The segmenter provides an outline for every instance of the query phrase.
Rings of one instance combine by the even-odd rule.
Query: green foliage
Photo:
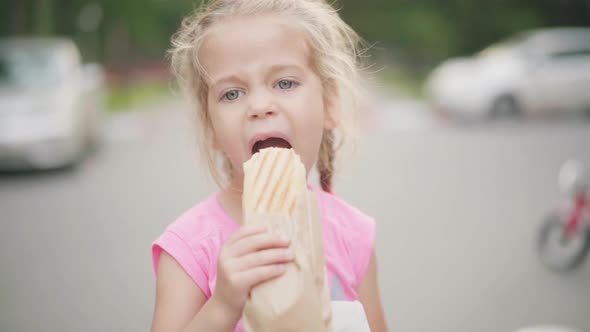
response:
[[[380,47],[394,51],[396,57],[418,65],[436,62],[446,57],[473,53],[491,43],[507,37],[518,31],[544,26],[559,25],[590,25],[590,2],[583,0],[406,0],[335,0],[341,14],[364,38]],[[138,58],[162,58],[171,36],[179,26],[181,18],[189,13],[201,0],[14,0],[0,2],[0,35],[21,34],[56,34],[73,36],[88,53],[97,53],[92,56],[107,63],[133,63]],[[81,31],[78,21],[81,10],[92,2],[99,5],[104,15],[96,32]]]
[[[116,112],[128,110],[134,107],[141,106],[149,102],[171,94],[171,87],[165,83],[157,82],[145,82],[127,86],[115,86],[109,87],[107,95],[107,109],[112,112]]]
[[[395,50],[396,57],[418,66],[425,64],[437,62],[446,57],[469,54],[477,51],[490,44],[520,31],[546,26],[563,25],[590,25],[590,2],[582,0],[500,0],[496,1],[454,0],[373,0],[369,1],[347,0],[339,0],[338,5],[345,20],[366,39],[370,42],[375,42],[390,50]]]

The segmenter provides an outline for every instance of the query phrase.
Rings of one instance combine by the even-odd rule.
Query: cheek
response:
[[[232,112],[226,109],[227,110],[217,110],[217,112],[212,118],[214,133],[214,148],[222,152],[230,161],[234,170],[241,172],[245,156],[242,143],[243,139],[241,135],[242,131],[240,126],[241,122],[239,117],[237,117],[237,112]],[[235,142],[241,142],[238,144]]]
[[[239,128],[235,128],[234,122],[232,119],[225,117],[221,117],[217,115],[212,117],[213,132],[214,138],[215,147],[229,155],[234,155],[233,151],[229,151],[233,148],[234,150],[236,146],[236,136],[239,132]]]
[[[218,150],[222,150],[223,148],[223,139],[225,130],[223,126],[223,122],[216,114],[212,114],[211,117],[210,122],[211,120],[212,134],[213,144],[214,148]]]
[[[309,126],[305,129],[303,140],[299,143],[303,146],[300,152],[300,155],[307,171],[309,172],[317,161],[319,156],[319,151],[320,149],[323,130],[321,126],[318,126],[314,124],[314,126]]]

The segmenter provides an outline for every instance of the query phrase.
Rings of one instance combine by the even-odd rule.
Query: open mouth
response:
[[[254,154],[258,152],[263,149],[272,147],[283,148],[289,149],[292,148],[291,144],[286,140],[282,138],[276,137],[271,137],[266,139],[258,141],[253,145],[251,153]]]

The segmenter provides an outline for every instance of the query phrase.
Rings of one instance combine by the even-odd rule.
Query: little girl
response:
[[[359,37],[324,0],[213,0],[184,21],[179,31],[174,37],[171,52],[172,67],[181,84],[193,99],[197,113],[203,153],[213,176],[220,186],[220,190],[179,217],[154,243],[152,248],[154,268],[157,276],[156,300],[152,331],[242,331],[241,314],[252,287],[282,274],[294,255],[289,249],[289,240],[273,235],[258,227],[242,226],[242,199],[243,163],[259,150],[269,147],[292,148],[300,157],[308,173],[317,164],[321,188],[310,185],[320,203],[325,255],[332,300],[358,300],[362,303],[372,332],[387,331],[378,289],[375,247],[375,225],[372,219],[332,194],[332,177],[337,138],[344,138],[353,111],[357,108],[360,88]]]

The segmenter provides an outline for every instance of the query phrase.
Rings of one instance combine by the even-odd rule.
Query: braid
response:
[[[334,137],[333,130],[324,130],[323,136],[321,144],[319,153],[319,157],[317,167],[319,172],[321,189],[331,194],[332,190],[332,179],[334,171],[334,162],[335,154],[334,141]]]

